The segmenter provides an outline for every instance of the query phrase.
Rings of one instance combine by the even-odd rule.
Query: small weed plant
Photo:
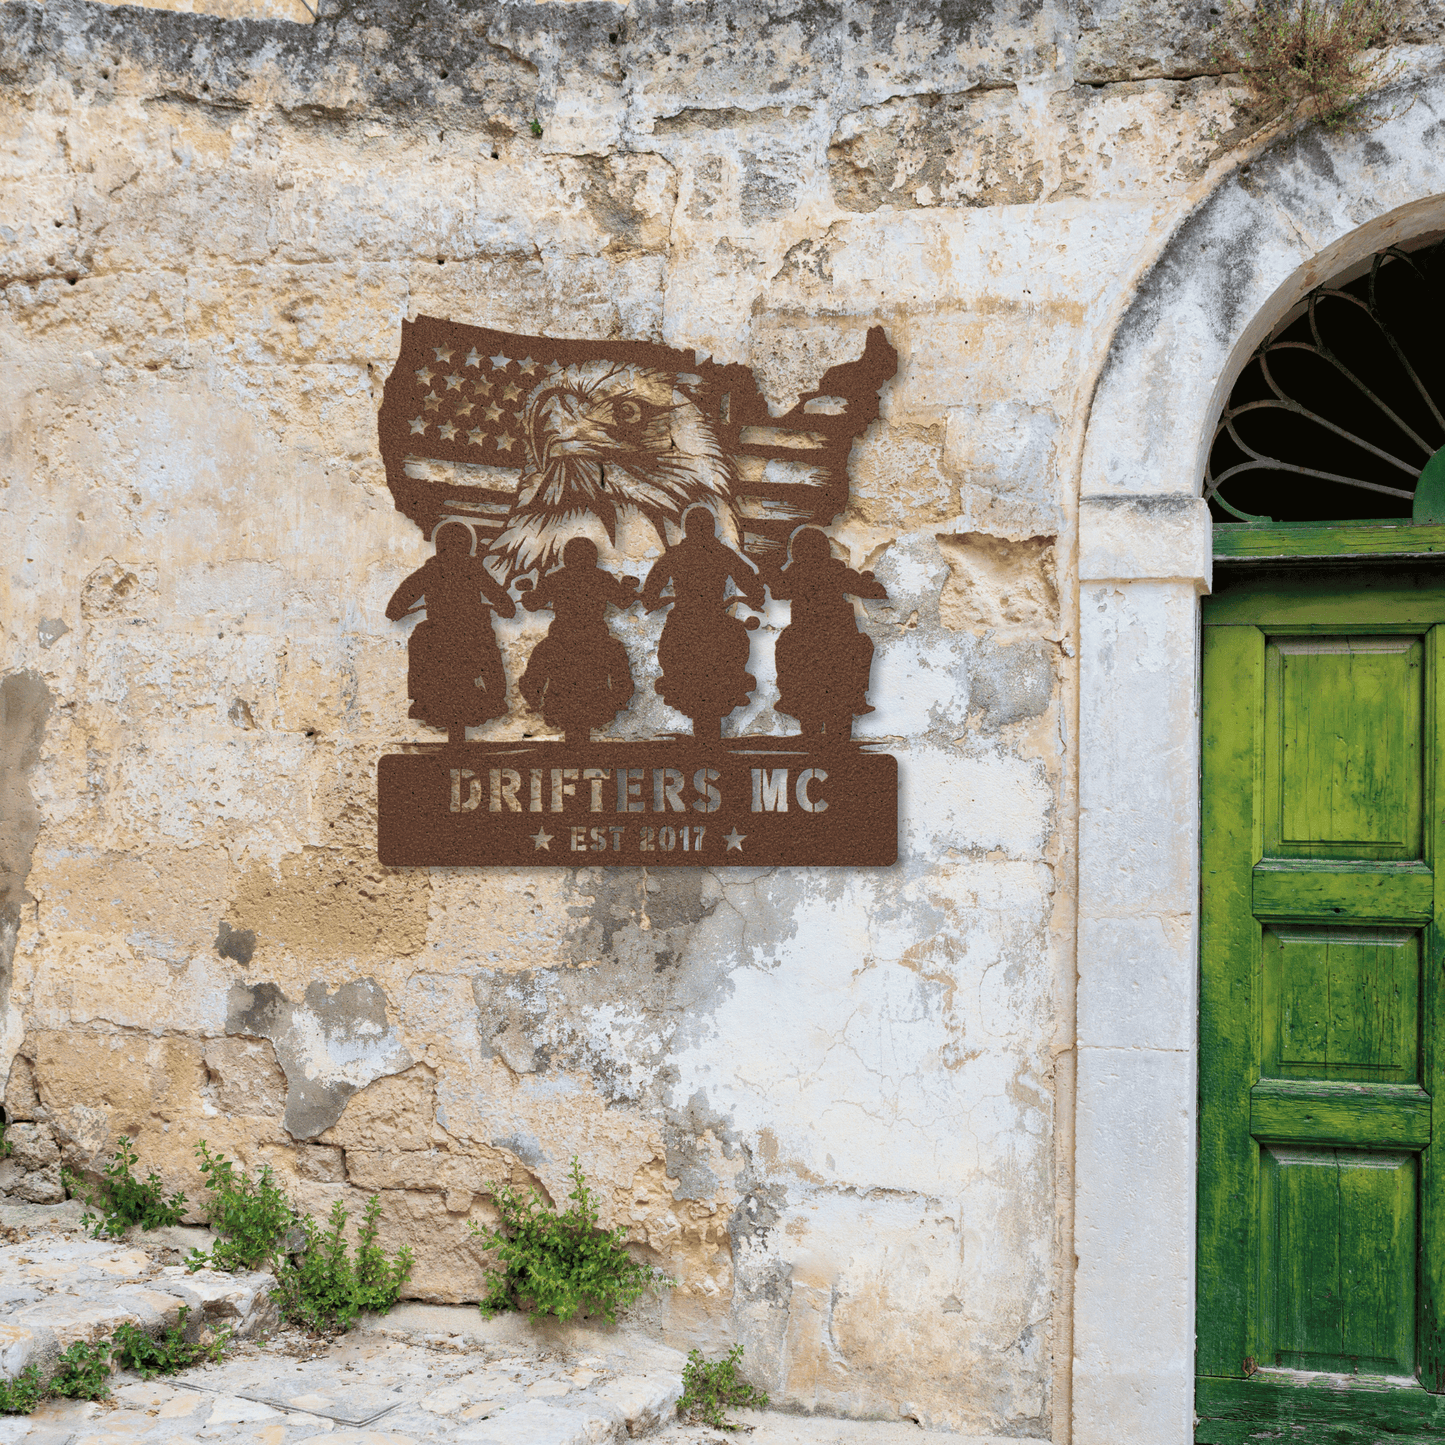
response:
[[[230,1328],[195,1343],[186,1340],[186,1321],[190,1307],[182,1306],[176,1323],[155,1339],[137,1325],[126,1322],[116,1328],[111,1345],[111,1360],[117,1368],[133,1370],[146,1380],[175,1373],[194,1364],[215,1362],[220,1359],[231,1336]]]
[[[0,1120],[0,1160],[9,1156],[13,1147],[6,1137],[7,1122]]]
[[[31,1364],[24,1369],[12,1380],[0,1379],[0,1414],[30,1415],[45,1397],[46,1389],[40,1375],[38,1366]]]
[[[122,1135],[104,1170],[98,1190],[93,1194],[87,1191],[78,1177],[68,1171],[62,1173],[68,1191],[87,1205],[87,1212],[82,1215],[82,1223],[96,1238],[119,1238],[130,1226],[139,1224],[145,1231],[178,1224],[185,1214],[186,1196],[180,1191],[166,1198],[162,1181],[153,1170],[141,1181],[131,1172],[139,1161],[129,1137]]]
[[[209,1225],[219,1237],[209,1254],[194,1249],[187,1262],[191,1271],[207,1266],[225,1271],[248,1270],[268,1265],[294,1219],[294,1211],[284,1192],[276,1186],[270,1166],[263,1166],[252,1179],[222,1154],[211,1152],[203,1138],[194,1148],[208,1196],[205,1206]]]
[[[488,1280],[488,1292],[479,1305],[483,1314],[489,1317],[500,1311],[525,1308],[569,1320],[581,1310],[592,1309],[613,1323],[617,1310],[633,1303],[647,1290],[671,1281],[632,1259],[622,1244],[626,1230],[602,1231],[596,1201],[574,1156],[569,1177],[573,1183],[570,1208],[560,1212],[550,1207],[534,1188],[528,1196],[509,1186],[495,1186],[491,1194],[502,1217],[499,1229],[469,1227],[486,1248],[494,1250],[500,1267]]]
[[[1293,112],[1333,130],[1368,129],[1389,117],[1372,114],[1364,97],[1397,76],[1400,69],[1379,53],[1399,29],[1398,0],[1263,0],[1257,4],[1226,0],[1214,60],[1244,73],[1255,91],[1267,119]]]
[[[227,1271],[270,1268],[278,1280],[273,1295],[285,1319],[322,1336],[345,1332],[363,1311],[385,1312],[394,1305],[413,1265],[412,1252],[404,1247],[390,1259],[376,1242],[381,1211],[378,1195],[369,1198],[358,1230],[355,1256],[350,1253],[345,1232],[349,1215],[341,1201],[335,1202],[325,1228],[310,1216],[300,1217],[266,1165],[250,1178],[225,1156],[211,1152],[203,1139],[195,1150],[206,1185],[208,1222],[220,1237],[209,1253],[194,1249],[187,1262],[192,1271],[206,1266]],[[299,1248],[289,1249],[287,1241],[299,1234]]]
[[[376,1242],[381,1211],[378,1195],[370,1196],[358,1231],[355,1255],[349,1253],[345,1230],[349,1215],[340,1200],[334,1203],[325,1229],[307,1214],[302,1221],[306,1248],[296,1257],[281,1256],[276,1261],[278,1287],[274,1294],[284,1318],[321,1336],[347,1331],[362,1311],[387,1312],[396,1302],[413,1265],[412,1251],[404,1246],[390,1260]]]
[[[146,1379],[173,1373],[193,1364],[218,1361],[232,1336],[229,1329],[192,1344],[184,1338],[188,1307],[180,1308],[177,1323],[155,1340],[142,1329],[128,1322],[120,1324],[112,1336],[94,1343],[75,1342],[59,1355],[56,1371],[48,1381],[42,1379],[38,1366],[28,1365],[14,1380],[0,1380],[0,1414],[29,1415],[48,1397],[96,1401],[107,1396],[112,1368],[134,1370]]]
[[[683,1392],[677,1404],[678,1413],[688,1422],[725,1430],[739,1428],[727,1418],[727,1410],[742,1408],[766,1408],[769,1397],[743,1380],[737,1372],[744,1352],[739,1344],[720,1360],[708,1362],[697,1349],[690,1351],[683,1373]]]
[[[77,1340],[59,1355],[56,1372],[47,1385],[48,1393],[59,1397],[92,1401],[101,1399],[109,1393],[110,1347],[109,1340],[92,1344]]]

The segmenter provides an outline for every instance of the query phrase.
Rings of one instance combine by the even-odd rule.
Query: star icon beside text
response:
[[[549,845],[554,835],[547,834],[540,826],[538,833],[530,836],[534,846],[534,850],[539,849],[550,851]]]
[[[724,835],[728,851],[735,849],[742,852],[742,844],[747,835],[740,835],[735,826],[729,834]]]

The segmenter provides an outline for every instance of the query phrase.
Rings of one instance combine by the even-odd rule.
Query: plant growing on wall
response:
[[[737,1371],[743,1355],[742,1345],[737,1345],[721,1360],[708,1362],[696,1348],[689,1353],[683,1374],[683,1391],[677,1406],[678,1414],[690,1423],[728,1430],[739,1428],[726,1417],[728,1409],[747,1408],[763,1409],[768,1405],[768,1396],[743,1380]]]
[[[97,1238],[119,1238],[130,1226],[139,1224],[144,1231],[179,1224],[185,1213],[186,1197],[180,1190],[166,1198],[162,1180],[151,1170],[143,1181],[131,1173],[138,1160],[128,1136],[122,1135],[103,1172],[99,1187],[94,1194],[87,1191],[78,1176],[63,1170],[63,1180],[69,1193],[81,1199],[88,1207],[81,1222]]]
[[[535,1189],[527,1195],[507,1185],[492,1185],[490,1191],[502,1218],[497,1229],[469,1227],[485,1248],[494,1250],[501,1268],[491,1275],[480,1309],[488,1317],[503,1310],[524,1309],[568,1319],[588,1307],[613,1322],[617,1310],[631,1304],[647,1290],[672,1281],[632,1259],[623,1246],[625,1229],[601,1230],[594,1193],[588,1189],[578,1161],[574,1155],[569,1176],[573,1184],[570,1208],[559,1212]]]
[[[293,1256],[278,1256],[274,1263],[279,1288],[272,1292],[284,1317],[316,1334],[327,1335],[345,1332],[363,1311],[386,1312],[395,1304],[413,1263],[412,1251],[404,1245],[390,1260],[376,1243],[381,1212],[379,1197],[373,1194],[366,1203],[363,1222],[358,1229],[355,1257],[350,1256],[344,1232],[349,1215],[341,1201],[334,1202],[325,1230],[309,1214],[300,1221],[305,1237],[304,1249]]]
[[[1363,98],[1395,77],[1402,67],[1390,64],[1380,51],[1398,31],[1398,0],[1281,0],[1247,6],[1242,0],[1226,0],[1214,60],[1246,75],[1268,118],[1292,112],[1336,130],[1367,127],[1384,118],[1371,116]]]
[[[275,1183],[270,1166],[263,1166],[252,1180],[223,1155],[211,1153],[204,1138],[194,1147],[208,1195],[205,1208],[209,1225],[219,1237],[209,1254],[193,1249],[187,1264],[192,1271],[207,1266],[222,1270],[251,1270],[268,1264],[295,1218],[289,1199]]]
[[[382,1208],[377,1194],[368,1198],[353,1258],[344,1233],[349,1215],[341,1201],[334,1202],[326,1228],[309,1215],[300,1216],[265,1165],[251,1178],[201,1140],[195,1150],[208,1190],[207,1212],[210,1225],[221,1237],[209,1253],[193,1249],[187,1265],[192,1271],[206,1266],[224,1270],[269,1268],[278,1280],[272,1294],[285,1318],[317,1334],[344,1333],[363,1311],[385,1312],[395,1304],[414,1264],[411,1250],[404,1246],[390,1259],[376,1242]]]

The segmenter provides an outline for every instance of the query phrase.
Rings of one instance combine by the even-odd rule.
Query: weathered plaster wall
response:
[[[76,4],[0,6],[3,641],[0,730],[0,1068],[8,1118],[37,1126],[1,1186],[41,1196],[127,1131],[170,1184],[198,1193],[194,1139],[275,1170],[310,1209],[382,1190],[390,1239],[416,1246],[421,1298],[475,1299],[482,1273],[464,1225],[489,1218],[487,1180],[537,1181],[558,1199],[574,1153],[636,1245],[681,1282],[646,1313],[660,1331],[714,1345],[740,1338],[756,1378],[792,1408],[893,1417],[1007,1437],[1065,1439],[1070,1412],[1076,456],[1099,358],[1133,282],[1247,136],[1183,9],[1038,5],[345,4],[308,26]],[[405,635],[381,615],[386,597],[429,550],[384,489],[373,421],[404,317],[420,312],[529,332],[657,339],[750,365],[782,406],[884,323],[901,357],[881,418],[854,451],[855,498],[836,541],[889,588],[866,622],[878,648],[868,735],[891,740],[903,777],[900,864],[877,872],[390,871],[375,863],[374,761],[397,740],[425,734],[405,718]],[[534,633],[519,622],[508,646],[513,679]]]

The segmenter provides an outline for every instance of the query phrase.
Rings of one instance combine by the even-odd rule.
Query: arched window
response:
[[[1437,233],[1378,253],[1311,291],[1283,320],[1249,360],[1230,393],[1212,443],[1203,491],[1216,523],[1383,521],[1445,522],[1445,242]]]

